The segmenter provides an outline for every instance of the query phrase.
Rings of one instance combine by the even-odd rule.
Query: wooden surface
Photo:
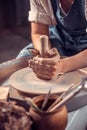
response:
[[[7,100],[9,93],[9,86],[7,87],[1,86],[0,89],[0,100]]]

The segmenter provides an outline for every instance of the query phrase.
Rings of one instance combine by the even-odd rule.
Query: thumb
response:
[[[49,50],[48,53],[48,57],[52,57],[51,58],[55,56],[58,56],[60,59],[60,55],[57,49],[55,48],[53,48]]]

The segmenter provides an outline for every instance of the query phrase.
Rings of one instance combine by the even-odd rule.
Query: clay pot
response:
[[[29,113],[33,120],[33,129],[36,130],[65,130],[65,128],[67,124],[67,111],[66,106],[62,106],[62,107],[52,112],[46,112],[46,110],[44,111],[36,111],[35,109],[31,108],[30,109]],[[33,98],[34,103],[40,108],[41,108],[41,106],[44,100],[45,96],[46,95],[40,95],[42,96],[37,96]],[[51,95],[49,98],[48,102],[45,109],[46,109],[55,101],[58,96],[56,95]]]

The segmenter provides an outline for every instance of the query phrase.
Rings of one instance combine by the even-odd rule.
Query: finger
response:
[[[33,60],[29,60],[28,62],[28,66],[31,68],[38,68],[38,61],[36,60],[37,61]]]
[[[39,55],[39,51],[35,49],[32,49],[31,52],[33,55]]]
[[[47,75],[36,74],[36,77],[42,79],[47,80],[51,80],[53,78],[51,76]]]
[[[37,78],[45,80],[51,80],[51,78],[49,77],[45,77],[40,75],[36,75]]]
[[[53,79],[57,74],[57,72],[55,71],[50,72],[48,71],[43,70],[45,71],[41,70],[39,70],[33,69],[33,71],[36,75],[40,75],[42,77]]]
[[[38,58],[38,61],[42,63],[42,64],[55,65],[56,65],[59,59],[58,56],[56,56],[52,58],[45,58],[41,59],[43,58]]]
[[[47,74],[43,75],[39,73],[36,74],[36,75],[38,78],[50,80],[55,78],[56,77],[58,76],[56,75],[45,75]]]
[[[48,51],[48,55],[49,57],[53,57],[57,55],[58,55],[60,59],[60,55],[56,48],[53,48]]]
[[[38,55],[32,59],[34,60],[34,61],[39,59],[40,57],[40,55]]]
[[[28,64],[36,64],[37,65],[39,63],[38,58],[39,56],[38,55],[36,56],[32,59],[28,60]]]
[[[36,69],[41,71],[45,71],[45,70],[49,72],[56,71],[57,67],[56,65],[44,64],[42,64],[37,61],[30,61],[29,66],[30,67],[33,69]]]
[[[59,56],[57,54],[55,57],[51,58],[43,58],[38,55],[32,59],[35,61],[38,61],[39,63],[44,64],[55,65],[59,59]]]
[[[34,60],[28,60],[28,67],[32,68],[31,67],[31,62]]]

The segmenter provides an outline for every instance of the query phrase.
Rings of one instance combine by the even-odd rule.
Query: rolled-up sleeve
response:
[[[42,0],[30,0],[30,7],[29,16],[28,20],[32,22],[41,23],[49,25],[53,24],[52,23],[52,21],[50,16],[48,12],[47,11],[45,6],[46,6],[48,5],[45,5],[46,3],[46,0],[44,0],[45,2],[44,1],[45,4],[41,4],[43,3],[41,2]]]

